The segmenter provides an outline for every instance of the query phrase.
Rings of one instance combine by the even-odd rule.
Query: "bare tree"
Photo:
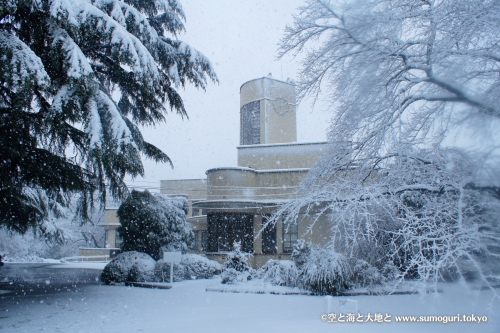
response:
[[[500,2],[493,0],[476,1],[466,0],[354,0],[341,2],[324,0],[308,0],[295,18],[295,24],[287,29],[281,43],[280,56],[290,53],[305,52],[299,83],[299,98],[311,94],[317,97],[321,90],[327,89],[330,96],[331,106],[337,111],[330,135],[331,141],[352,140],[357,141],[356,147],[363,147],[363,152],[369,155],[388,145],[394,137],[401,141],[413,141],[429,139],[429,131],[433,134],[432,139],[439,141],[443,130],[449,128],[437,128],[438,123],[452,116],[481,115],[495,119],[500,119],[500,36],[497,28],[500,23]]]
[[[333,232],[331,246],[352,257],[358,257],[380,266],[385,259],[400,265],[401,277],[413,275],[427,282],[436,282],[445,276],[464,277],[474,276],[491,286],[500,280],[498,254],[499,228],[497,218],[499,211],[498,178],[485,180],[484,169],[477,156],[459,149],[443,148],[443,141],[454,129],[452,119],[480,117],[496,122],[500,120],[500,34],[500,1],[440,0],[379,0],[334,2],[325,0],[307,0],[282,40],[280,55],[305,52],[299,83],[299,99],[312,94],[317,99],[323,89],[327,91],[334,116],[329,134],[330,150],[313,168],[302,185],[299,198],[283,206],[277,214],[292,219],[305,211],[320,211],[330,219]]]

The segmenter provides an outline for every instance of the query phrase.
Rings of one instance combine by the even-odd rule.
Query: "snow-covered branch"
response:
[[[291,53],[305,52],[299,83],[299,99],[311,95],[318,98],[327,85],[332,109],[337,110],[337,121],[332,128],[333,139],[338,141],[360,137],[365,138],[372,137],[364,143],[373,148],[380,147],[381,140],[386,142],[394,135],[393,130],[396,125],[400,135],[413,136],[421,140],[427,130],[443,119],[448,119],[447,113],[466,110],[498,120],[500,116],[500,62],[500,39],[494,28],[500,24],[500,4],[496,1],[484,1],[480,3],[468,0],[442,1],[437,6],[423,1],[398,0],[348,1],[343,3],[324,0],[308,0],[295,18],[294,25],[288,27],[281,43],[280,56]],[[425,103],[427,113],[414,111]],[[396,114],[397,123],[393,121],[391,114]]]
[[[53,197],[60,190],[80,193],[82,198],[91,199],[95,194],[104,200],[108,191],[120,197],[128,193],[124,180],[126,176],[136,177],[144,173],[141,154],[158,162],[172,163],[166,154],[140,136],[139,126],[159,124],[165,120],[165,114],[172,110],[183,116],[187,115],[182,99],[176,89],[189,84],[205,89],[209,81],[217,82],[217,78],[210,62],[204,55],[189,45],[176,39],[178,34],[184,30],[185,15],[179,2],[174,0],[121,1],[117,0],[10,0],[0,5],[0,112],[2,116],[0,141],[0,195],[5,205],[0,208],[0,224],[22,232],[47,220],[39,201],[27,200],[22,188],[36,188]],[[82,201],[83,206],[78,211],[88,218],[86,202]],[[72,151],[74,156],[70,160],[65,156]],[[23,213],[22,205],[33,214]],[[20,206],[16,212],[8,207]],[[48,224],[42,224],[49,230]]]

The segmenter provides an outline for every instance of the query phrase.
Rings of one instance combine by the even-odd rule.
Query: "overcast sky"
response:
[[[167,153],[174,163],[174,170],[167,165],[144,161],[145,177],[126,182],[132,187],[148,187],[151,191],[159,190],[160,180],[179,179],[206,178],[205,171],[213,167],[236,166],[237,160],[237,152],[236,147],[239,143],[239,89],[242,84],[252,79],[262,77],[272,73],[273,78],[285,80],[288,78],[297,79],[296,73],[299,67],[298,60],[290,57],[277,62],[276,58],[278,43],[283,35],[285,26],[293,21],[292,14],[297,13],[297,8],[302,4],[303,0],[180,0],[186,15],[186,33],[178,37],[203,53],[211,60],[219,79],[219,84],[210,84],[206,92],[190,87],[180,91],[190,119],[183,119],[178,115],[169,113],[166,123],[154,128],[146,128],[142,131],[146,139]],[[323,111],[317,105],[313,110],[309,102],[304,102],[299,105],[297,119],[298,142],[326,141],[326,131],[331,115]]]

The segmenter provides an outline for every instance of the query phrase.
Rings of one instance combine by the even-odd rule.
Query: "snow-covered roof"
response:
[[[282,143],[264,144],[244,145],[237,146],[237,149],[247,149],[256,148],[269,147],[284,146],[313,145],[324,145],[328,144],[327,140],[322,142],[294,142]]]
[[[226,210],[231,209],[254,208],[271,207],[280,205],[289,201],[288,199],[259,200],[245,199],[224,199],[220,200],[206,200],[196,201],[192,203],[193,207],[198,208],[208,208],[217,209],[222,208]]]
[[[294,86],[296,86],[297,85],[291,82],[288,82],[281,80],[276,79],[272,77],[259,77],[261,78],[257,78],[244,82],[240,87],[240,91],[243,86],[248,83],[254,81],[265,79],[276,81],[282,83]]]
[[[216,167],[218,168],[213,168],[206,171],[205,173],[207,174],[210,172],[216,171],[231,170],[247,171],[255,173],[273,173],[278,172],[276,173],[285,172],[306,172],[310,170],[310,168],[304,168],[282,169],[275,169],[257,170],[252,168],[244,167]]]

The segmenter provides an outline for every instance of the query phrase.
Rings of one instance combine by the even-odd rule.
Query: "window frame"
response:
[[[297,242],[298,238],[298,223],[299,222],[295,221],[294,222],[285,224],[283,223],[282,233],[283,253],[291,253],[293,250],[293,248]]]

